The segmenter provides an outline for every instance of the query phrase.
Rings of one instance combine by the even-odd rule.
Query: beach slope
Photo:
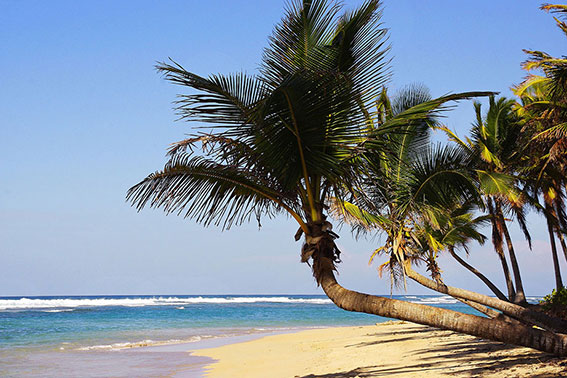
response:
[[[218,361],[207,367],[207,377],[288,378],[292,377],[309,378],[341,378],[394,376],[399,377],[440,377],[444,376],[461,377],[556,377],[567,376],[567,360],[561,360],[534,350],[482,340],[474,337],[403,322],[387,322],[371,326],[316,329],[287,334],[274,335],[251,341],[195,351],[194,355],[210,357]]]

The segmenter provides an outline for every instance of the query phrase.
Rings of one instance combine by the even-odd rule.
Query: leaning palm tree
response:
[[[385,136],[394,132],[400,125],[395,123],[376,126],[368,112],[388,76],[384,39],[386,32],[380,25],[380,10],[378,0],[368,0],[360,7],[336,19],[341,6],[320,0],[306,0],[289,4],[285,17],[275,28],[265,53],[258,77],[243,74],[202,77],[189,72],[176,63],[157,66],[169,81],[199,91],[179,98],[178,109],[182,118],[213,124],[212,132],[195,135],[172,146],[169,160],[164,169],[152,174],[129,190],[127,199],[140,209],[147,205],[186,216],[206,225],[215,224],[229,227],[257,217],[286,213],[300,225],[295,239],[303,237],[302,258],[311,262],[314,276],[330,299],[341,308],[412,321],[515,344],[528,346],[560,355],[567,354],[567,336],[431,307],[349,291],[338,284],[334,275],[340,252],[337,247],[326,214],[329,197],[346,199],[364,176],[366,155],[389,152]],[[416,112],[406,115],[406,122],[429,117],[448,101],[475,96],[483,93],[467,93],[428,101]],[[198,147],[205,148],[201,155],[193,151]]]

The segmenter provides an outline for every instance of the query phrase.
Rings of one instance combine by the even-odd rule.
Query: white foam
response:
[[[424,297],[420,298],[417,300],[411,300],[410,302],[414,303],[425,304],[453,304],[458,302],[458,300],[450,296],[441,296],[437,297]]]
[[[96,345],[78,348],[77,350],[118,350],[128,348],[140,347],[152,345],[155,345],[155,342],[152,340],[145,340],[137,342],[128,342],[109,344],[100,345]]]
[[[542,298],[544,297],[526,297],[526,300],[530,302],[536,302],[536,303],[544,299]]]
[[[23,298],[19,299],[4,299],[0,300],[0,310],[33,309],[71,309],[79,307],[93,307],[114,306],[133,307],[156,306],[181,306],[193,304],[238,304],[261,303],[320,304],[328,304],[332,303],[329,299],[309,298],[273,297],[199,297],[185,298],[173,297],[131,298],[72,298],[50,299]]]
[[[95,345],[77,348],[76,350],[83,351],[101,350],[114,351],[122,350],[126,349],[153,346],[166,345],[184,343],[191,343],[200,341],[203,337],[208,338],[214,337],[210,335],[206,335],[204,336],[194,336],[189,339],[182,340],[178,339],[172,339],[164,341],[145,340],[136,342],[127,342],[108,344]]]

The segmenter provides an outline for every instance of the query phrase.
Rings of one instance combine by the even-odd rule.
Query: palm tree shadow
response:
[[[347,345],[347,347],[365,347],[375,345],[382,345],[386,343],[393,343],[419,339],[434,338],[438,338],[439,334],[431,331],[436,331],[443,332],[443,334],[448,336],[457,333],[451,331],[443,330],[432,327],[412,327],[405,330],[391,332],[387,334],[392,337],[388,339],[382,339],[386,334],[378,332],[373,334],[367,334],[368,338],[373,336],[380,337],[379,341],[372,341],[362,342],[355,344]],[[408,335],[410,336],[400,337],[400,335]],[[425,333],[425,336],[420,334]]]
[[[565,364],[554,358],[544,359],[533,357],[521,357],[507,360],[503,362],[496,360],[490,361],[485,357],[456,360],[452,364],[439,367],[432,363],[423,363],[404,366],[406,367],[392,367],[376,365],[361,367],[352,370],[332,373],[316,374],[311,374],[303,376],[297,376],[294,378],[358,378],[377,377],[398,376],[402,377],[408,374],[421,374],[424,376],[435,376],[435,371],[442,372],[450,375],[468,377],[482,376],[488,372],[500,372],[505,374],[510,371],[512,375],[516,369],[525,366],[540,363],[560,365]],[[533,372],[529,377],[547,378],[567,376],[567,368],[563,374],[553,373],[537,373]],[[463,364],[473,364],[469,367],[463,367]]]
[[[383,345],[389,343],[403,342],[411,340],[421,339],[428,338],[434,338],[438,336],[434,335],[431,335],[423,336],[415,335],[417,336],[395,337],[390,339],[384,340],[374,341],[362,342],[355,344],[348,345],[345,347],[365,347],[375,345]]]
[[[297,376],[294,378],[353,378],[357,377],[361,378],[377,376],[376,375],[380,370],[380,365],[376,365],[372,366],[361,367],[348,371],[326,374],[319,375],[311,374],[301,377]]]
[[[544,353],[533,351],[528,354],[497,356],[498,352],[516,348],[515,346],[490,342],[478,339],[467,341],[457,342],[439,348],[419,350],[415,352],[415,363],[402,366],[394,366],[387,364],[366,366],[347,371],[319,374],[311,374],[294,378],[358,378],[392,376],[404,376],[408,374],[423,374],[423,376],[435,376],[435,371],[457,376],[481,376],[489,372],[501,372],[505,374],[510,372],[513,376],[516,369],[529,366],[537,367],[537,365],[556,366],[567,376],[567,361],[555,357]],[[555,373],[538,373],[533,370],[530,376],[539,378],[565,376]],[[445,363],[441,366],[433,360],[445,359],[450,363]],[[372,345],[372,343],[362,343],[350,346],[366,346],[364,344]]]

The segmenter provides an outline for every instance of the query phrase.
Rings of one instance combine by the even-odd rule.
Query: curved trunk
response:
[[[490,198],[487,201],[487,206],[489,210],[489,214],[491,215],[492,233],[492,239],[493,245],[502,265],[504,275],[508,293],[508,300],[513,301],[515,297],[515,291],[510,274],[509,268],[503,251],[501,234],[500,233],[497,226],[497,219],[492,201]]]
[[[346,289],[338,284],[333,272],[334,265],[331,259],[320,256],[314,256],[314,274],[328,297],[339,307],[348,311],[360,312],[409,321],[421,324],[468,334],[491,340],[517,345],[529,347],[559,356],[567,356],[567,336],[552,333],[540,330],[527,326],[508,323],[503,321],[459,313],[454,311],[360,293]]]
[[[558,290],[563,287],[558,256],[557,251],[552,221],[550,218],[552,213],[551,208],[548,203],[546,206],[546,210],[549,212],[545,216],[547,223],[548,231],[550,240],[552,257],[553,261],[555,276],[556,285],[556,289]]]
[[[481,281],[485,283],[498,298],[503,301],[507,301],[506,297],[490,280],[474,267],[470,265],[463,259],[455,253],[454,249],[451,247],[449,251],[452,257],[464,267],[471,272],[477,276]]]
[[[543,313],[525,308],[516,304],[501,300],[474,292],[463,289],[453,287],[438,283],[414,271],[409,264],[406,264],[405,270],[408,277],[422,285],[440,293],[446,294],[456,298],[460,298],[475,302],[483,305],[488,306],[500,311],[504,314],[516,319],[536,325],[548,330],[556,332],[567,332],[567,321],[557,318],[550,317]]]
[[[523,304],[527,303],[524,292],[521,276],[519,265],[517,261],[513,244],[507,227],[505,221],[501,206],[498,201],[495,201],[496,210],[499,218],[499,226],[505,238],[507,245],[509,255],[513,272],[516,292],[514,298],[514,302]]]

